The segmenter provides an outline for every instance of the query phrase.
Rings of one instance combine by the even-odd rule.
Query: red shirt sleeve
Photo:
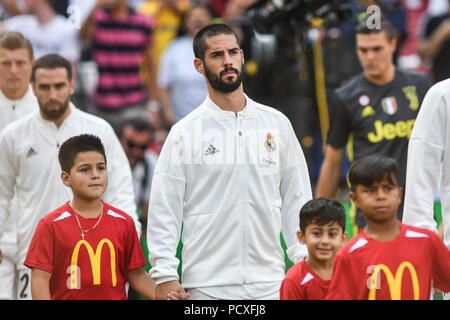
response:
[[[296,281],[293,280],[288,278],[285,278],[282,283],[280,290],[280,300],[306,300],[303,291]]]
[[[29,247],[27,253],[24,263],[27,267],[40,269],[51,273],[53,271],[54,263],[54,234],[53,230],[51,226],[45,219],[41,219],[36,229]]]
[[[446,292],[450,291],[450,251],[443,242],[437,235],[433,233],[431,238],[433,242],[432,269],[432,275],[434,283],[434,287],[436,287]]]
[[[125,269],[127,272],[133,269],[135,269],[146,265],[146,261],[143,252],[142,248],[139,241],[134,222],[130,217],[128,222],[127,238],[126,236],[124,247],[126,248],[125,253],[126,253],[125,262]]]

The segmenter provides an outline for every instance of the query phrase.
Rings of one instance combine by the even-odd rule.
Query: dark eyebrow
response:
[[[214,55],[223,54],[223,50],[218,50],[217,51],[213,51],[209,54],[211,55]]]
[[[78,165],[77,168],[85,167],[89,167],[92,165],[89,163],[82,163]]]

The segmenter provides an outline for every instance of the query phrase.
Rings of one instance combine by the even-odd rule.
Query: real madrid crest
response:
[[[267,133],[266,138],[265,145],[266,149],[268,152],[272,152],[275,151],[276,147],[276,144],[275,144],[273,135],[271,133]]]

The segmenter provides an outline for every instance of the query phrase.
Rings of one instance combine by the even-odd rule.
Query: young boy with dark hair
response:
[[[127,299],[125,285],[128,281],[132,287],[146,298],[155,299],[155,283],[145,271],[144,267],[146,263],[132,218],[124,212],[113,207],[102,201],[101,197],[107,188],[108,180],[105,150],[100,139],[93,135],[83,134],[69,139],[61,145],[58,156],[62,171],[61,176],[63,184],[73,190],[73,199],[41,219],[31,242],[24,264],[31,269],[31,291],[33,299]],[[169,293],[168,298],[175,299],[188,297],[178,294]]]
[[[280,300],[320,300],[325,299],[332,276],[334,260],[335,256],[346,240],[348,235],[345,231],[345,209],[338,201],[322,198],[311,200],[304,205],[300,211],[300,230],[297,234],[299,240],[302,244],[306,244],[308,251],[308,256],[289,269],[282,283],[280,291]]]
[[[450,252],[439,237],[432,231],[403,224],[397,219],[397,209],[400,204],[403,190],[398,186],[398,164],[394,159],[380,155],[371,155],[360,159],[351,166],[348,176],[351,187],[350,197],[357,208],[362,210],[368,225],[355,237],[345,245],[336,257],[331,284],[328,292],[327,299],[376,300],[390,299],[395,300],[405,299],[424,300],[432,298],[432,288],[435,287],[445,291],[450,291]]]

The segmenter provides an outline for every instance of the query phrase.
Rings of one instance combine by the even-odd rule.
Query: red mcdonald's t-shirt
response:
[[[118,299],[127,299],[125,285],[127,281],[127,271],[144,266],[146,263],[132,218],[122,211],[104,203],[102,218],[96,227],[85,234],[84,241],[81,236],[81,231],[76,219],[75,214],[68,202],[66,204],[45,216],[39,223],[32,240],[24,263],[27,267],[40,269],[51,273],[50,286],[51,299],[58,299],[67,300],[71,299],[90,300],[99,299],[103,300]],[[77,214],[77,216],[84,230],[89,229],[97,223],[98,218],[86,219]]]

